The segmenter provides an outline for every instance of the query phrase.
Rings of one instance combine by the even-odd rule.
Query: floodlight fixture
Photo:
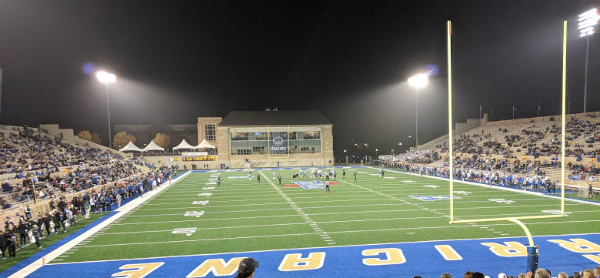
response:
[[[99,71],[94,75],[96,75],[97,80],[106,85],[107,105],[108,125],[109,147],[110,148],[112,148],[112,136],[110,120],[110,112],[109,91],[108,84],[111,84],[116,82],[116,75],[109,73],[105,71]]]
[[[598,14],[598,10],[595,8],[592,9],[587,11],[579,15],[578,22],[578,28],[580,31],[580,37],[585,37],[594,34],[594,30],[600,19],[600,14]]]
[[[116,75],[109,73],[105,71],[100,71],[96,73],[96,75],[97,79],[102,83],[108,84],[109,83],[115,83],[116,81]]]
[[[587,111],[587,87],[588,71],[589,49],[589,37],[594,34],[594,30],[600,19],[600,15],[597,10],[598,9],[594,8],[579,15],[578,22],[578,28],[580,31],[580,37],[586,37],[586,57],[585,66],[584,89],[584,103],[583,112],[586,113]]]
[[[410,86],[418,89],[424,87],[428,82],[428,75],[423,73],[421,73],[409,78],[408,81]]]
[[[428,81],[428,77],[429,75],[425,73],[421,73],[409,78],[408,82],[410,86],[416,88],[417,93],[416,102],[416,131],[415,144],[415,148],[417,147],[419,143],[418,138],[418,100],[419,89],[422,88],[427,85]]]

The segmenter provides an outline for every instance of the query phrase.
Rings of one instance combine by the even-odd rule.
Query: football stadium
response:
[[[169,6],[159,1],[144,8],[134,5],[91,1],[67,7],[59,1],[37,7],[25,3],[0,4],[0,40],[11,37],[10,47],[0,47],[0,99],[5,95],[0,121],[0,173],[1,193],[0,277],[18,278],[91,277],[140,278],[166,277],[315,278],[345,277],[596,278],[600,276],[600,123],[597,75],[600,64],[593,47],[595,30],[600,14],[594,7],[568,20],[563,17],[590,4],[535,3],[445,3],[355,6],[328,2],[325,8],[314,3],[266,5],[261,1],[224,6],[208,2]],[[521,83],[497,72],[491,75],[500,82],[478,77],[489,72],[467,66],[485,44],[465,36],[480,32],[465,22],[498,25],[496,16],[472,18],[473,12],[494,10],[523,24],[531,19],[523,12],[539,8],[545,19],[560,23],[550,27],[552,40],[520,57],[540,55],[553,66],[529,65],[506,71],[540,78]],[[359,77],[373,69],[357,49],[384,55],[391,50],[353,43],[386,34],[387,16],[403,15],[413,22],[413,16],[457,17],[455,29],[452,20],[435,20],[434,38],[427,56],[441,66],[429,64],[399,83]],[[48,61],[21,56],[22,47],[36,49],[38,39],[49,42],[43,32],[61,25],[56,41],[82,36],[80,42],[90,47],[104,40],[131,51],[100,51],[97,57],[78,47],[51,54],[32,51],[33,57],[79,56],[104,63],[85,63],[80,73],[62,78],[32,69]],[[510,82],[527,87],[531,95],[493,91]],[[585,50],[585,72],[567,61]],[[491,109],[471,113],[472,99],[486,101]],[[421,50],[402,48],[404,61],[412,61],[412,50],[422,60]],[[28,93],[33,87],[66,91],[54,94]],[[582,88],[583,112],[570,106]],[[121,72],[132,71],[122,78],[103,68],[111,64]],[[516,49],[500,46],[492,48],[499,57]],[[535,113],[519,110],[536,97]],[[420,44],[419,40],[390,41],[391,45]],[[88,90],[97,93],[91,97],[67,93]],[[585,48],[566,49],[585,37]],[[493,110],[513,101],[511,112]],[[259,56],[262,50],[278,54],[268,59]],[[63,16],[41,16],[48,8]],[[542,94],[531,88],[541,86],[552,91]],[[361,29],[371,21],[380,28]],[[343,55],[338,61],[327,60],[330,55]],[[436,93],[420,99],[424,89]],[[111,15],[106,27],[96,24]],[[192,83],[195,92],[181,95]],[[332,43],[340,39],[347,51]],[[542,110],[540,101],[555,108]],[[41,15],[30,22],[24,16]],[[400,94],[398,102],[387,93]],[[315,31],[306,26],[318,21]],[[361,68],[355,76],[348,68]],[[291,109],[275,108],[282,102]],[[206,63],[207,70],[195,63]]]

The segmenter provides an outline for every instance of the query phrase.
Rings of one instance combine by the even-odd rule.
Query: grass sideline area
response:
[[[388,171],[381,178],[376,169],[364,168],[348,169],[344,180],[341,169],[336,169],[338,180],[331,180],[331,194],[315,188],[323,186],[324,179],[301,178],[295,184],[291,179],[293,170],[269,170],[253,171],[254,179],[248,180],[248,172],[240,171],[193,173],[109,226],[88,242],[74,247],[69,253],[50,263],[60,263],[220,253],[283,249],[442,240],[450,240],[524,236],[523,230],[515,224],[506,222],[488,223],[484,229],[465,224],[449,225],[448,181]],[[540,215],[556,213],[560,208],[560,200],[542,195],[456,182],[455,190],[455,216],[461,219]],[[523,220],[534,236],[585,233],[597,233],[600,211],[595,205],[567,200],[566,205],[567,217],[560,219]],[[282,186],[273,178],[273,172],[283,177]],[[221,175],[220,187],[215,183],[216,175]],[[255,176],[260,173],[262,178],[259,184]],[[356,183],[353,178],[355,171],[359,177]]]
[[[84,219],[82,215],[77,215],[77,223],[67,229],[67,233],[63,233],[61,229],[57,234],[53,234],[50,236],[46,236],[46,232],[44,229],[44,238],[39,241],[43,249],[38,249],[35,243],[31,244],[16,251],[17,258],[9,258],[7,249],[7,259],[1,261],[0,266],[0,272],[4,271],[9,268],[28,258],[50,246],[63,239],[70,237],[74,234],[81,229],[94,222],[110,214],[106,213],[102,215],[95,213],[90,215],[90,219]]]

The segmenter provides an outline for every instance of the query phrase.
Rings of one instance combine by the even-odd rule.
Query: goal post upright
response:
[[[565,153],[566,125],[566,66],[567,32],[567,22],[565,19],[564,23],[563,40],[563,52],[562,85],[562,109],[561,122],[561,164],[561,216],[564,216],[565,212],[565,206],[564,202],[565,194]]]
[[[566,70],[567,26],[567,21],[565,20],[563,26],[562,88],[562,94],[561,98],[562,102],[561,127],[561,196],[561,211],[560,215],[547,215],[529,216],[479,219],[459,220],[455,220],[454,216],[453,175],[453,149],[452,144],[453,140],[452,125],[452,84],[451,51],[451,33],[452,35],[451,21],[447,21],[447,42],[448,76],[448,144],[450,193],[450,224],[460,224],[480,222],[486,222],[509,221],[518,224],[524,231],[527,237],[529,244],[527,248],[528,257],[527,264],[527,271],[535,272],[538,264],[538,248],[534,243],[532,235],[525,224],[520,221],[521,220],[560,218],[565,216],[565,161],[566,117]]]
[[[454,213],[453,178],[453,148],[452,144],[453,140],[452,123],[452,77],[451,54],[451,39],[452,27],[451,22],[449,19],[447,22],[447,55],[448,63],[447,61],[448,73],[448,131],[449,129],[448,138],[449,172],[448,173],[450,185],[450,224],[452,224],[454,220]]]

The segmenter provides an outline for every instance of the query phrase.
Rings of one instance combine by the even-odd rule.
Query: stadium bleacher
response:
[[[71,142],[49,134],[42,129],[23,127],[13,127],[3,126],[0,130],[0,137],[4,139],[0,143],[0,182],[2,186],[2,192],[0,196],[0,204],[2,208],[2,217],[17,217],[27,205],[31,205],[34,216],[39,212],[44,213],[48,211],[48,205],[55,197],[64,197],[68,200],[78,193],[90,192],[97,186],[111,185],[118,181],[127,179],[141,172],[150,172],[149,168],[139,164],[135,165],[124,157],[101,147],[93,147],[75,142]],[[36,200],[38,205],[33,206]]]
[[[537,118],[486,122],[482,126],[478,126],[454,135],[453,142],[454,159],[459,167],[470,170],[494,172],[504,171],[504,175],[515,174],[526,176],[541,177],[555,181],[560,180],[561,176],[559,156],[561,155],[560,144],[561,129],[559,116],[550,116]],[[568,186],[578,186],[582,184],[591,184],[595,188],[600,188],[600,183],[598,179],[600,172],[596,161],[600,153],[600,113],[593,113],[567,115],[566,128],[566,175],[568,179],[564,182]],[[418,151],[414,151],[398,156],[400,162],[406,161],[429,167],[440,168],[447,164],[448,142],[446,135],[419,146]],[[436,154],[435,159],[428,154]]]

